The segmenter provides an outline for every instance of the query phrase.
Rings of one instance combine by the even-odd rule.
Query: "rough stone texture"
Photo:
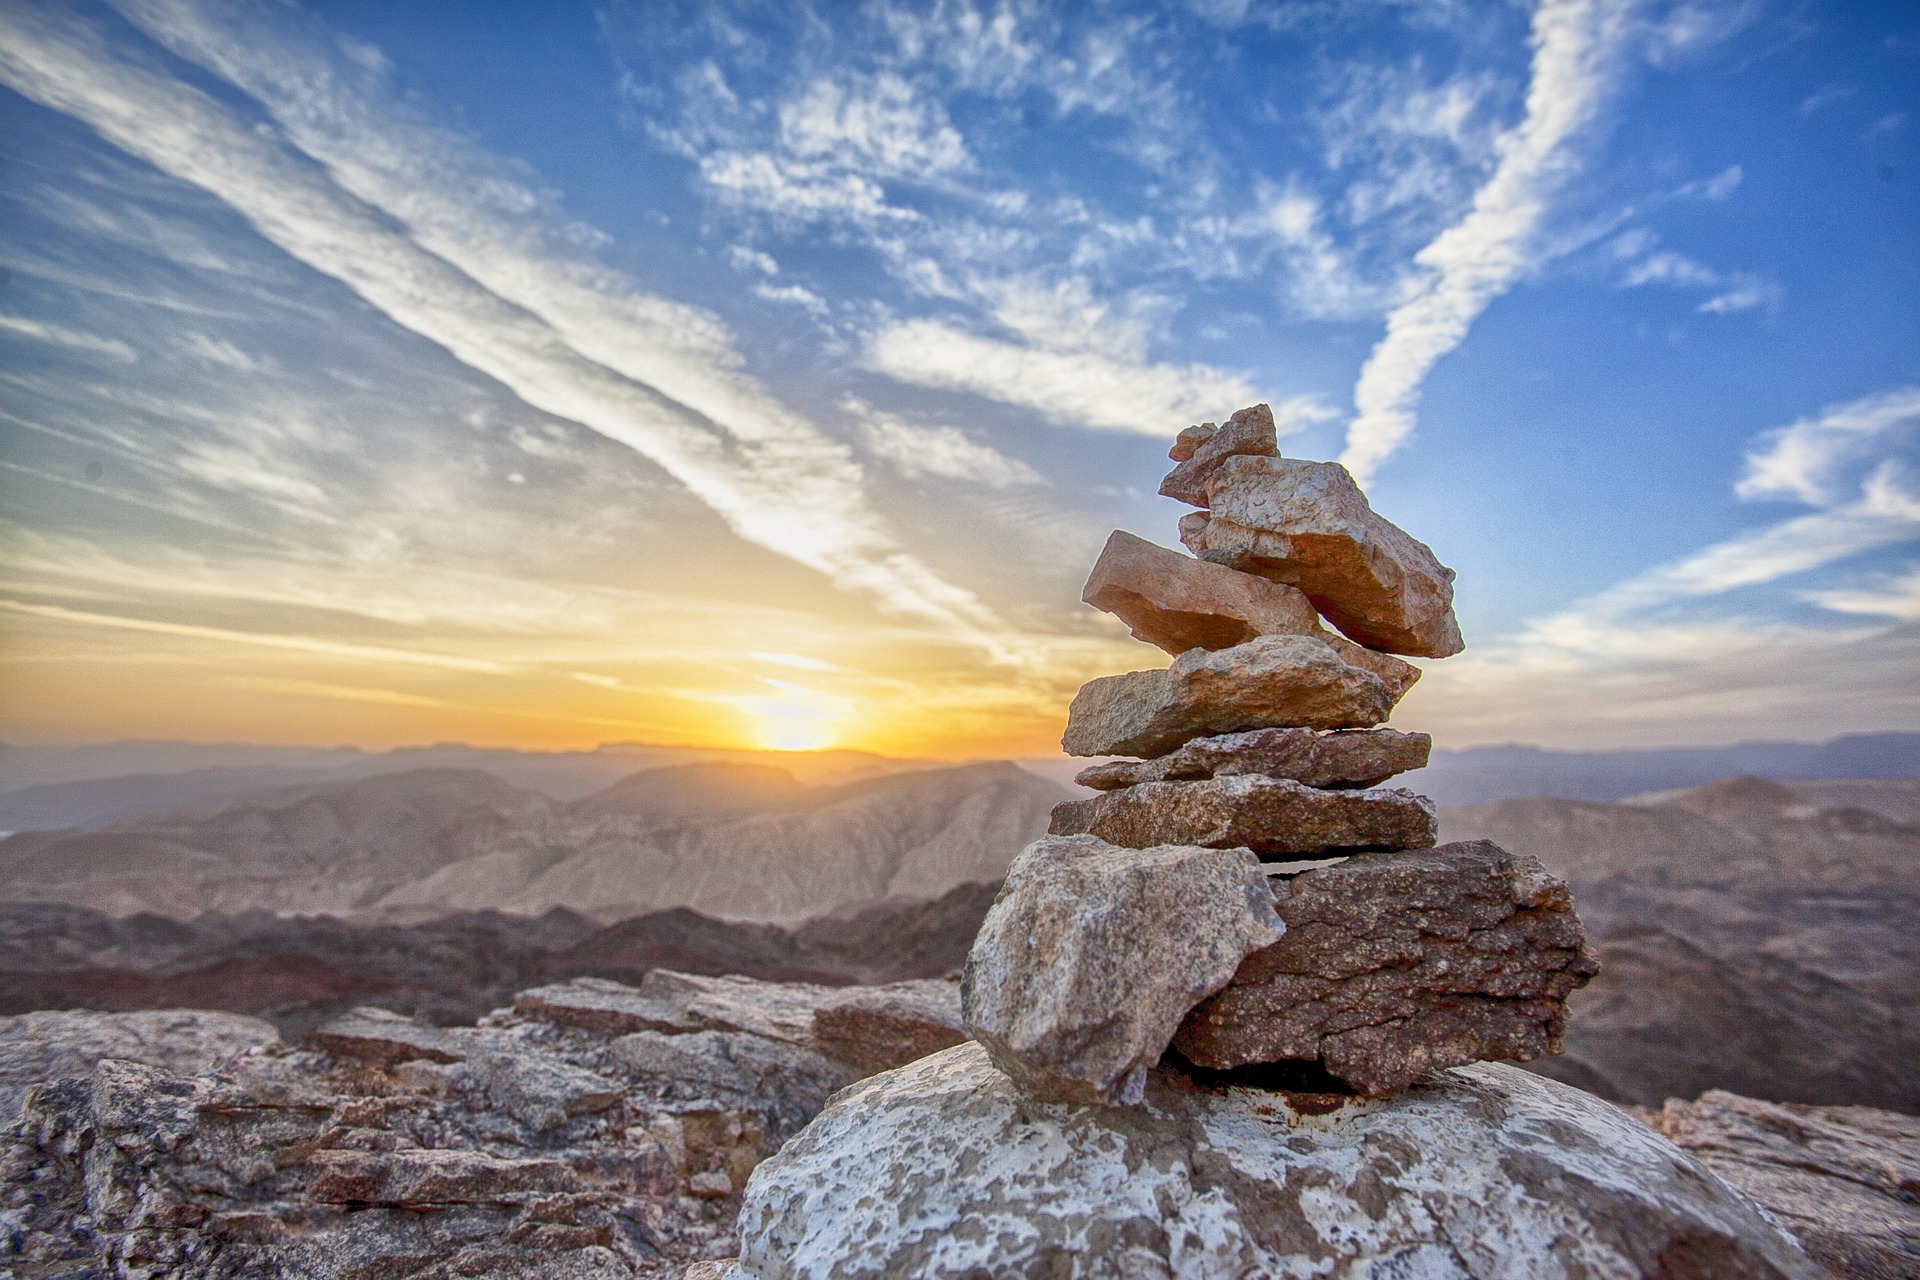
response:
[[[1118,529],[1110,535],[1083,588],[1082,601],[1124,621],[1135,638],[1177,655],[1191,648],[1222,649],[1268,634],[1312,635],[1320,629],[1319,615],[1302,591],[1171,550]]]
[[[1160,845],[1194,845],[1212,848],[1249,848],[1264,856],[1432,847],[1438,834],[1433,803],[1405,789],[1320,790],[1292,780],[1255,775],[1236,775],[1199,781],[1145,783],[1062,804],[1054,809],[1050,833],[1059,836],[1089,834],[1124,848],[1144,848]]]
[[[466,1060],[467,1053],[453,1034],[379,1007],[362,1007],[322,1024],[309,1035],[315,1045],[329,1052],[382,1066],[417,1060],[448,1063]]]
[[[809,1128],[753,1174],[739,1220],[741,1255],[732,1280],[820,1280],[849,1276],[909,1276],[925,1280],[1027,1275],[1058,1280],[1219,1280],[1310,1275],[1345,1280],[1526,1280],[1604,1277],[1693,1280],[1818,1280],[1818,1269],[1744,1197],[1645,1126],[1586,1094],[1516,1069],[1486,1063],[1441,1074],[1428,1086],[1381,1102],[1352,1101],[1328,1115],[1299,1115],[1281,1094],[1241,1087],[1200,1087],[1168,1069],[1153,1072],[1142,1109],[1036,1106],[971,1045],[953,1049],[844,1091]]]
[[[1169,450],[1168,457],[1175,462],[1184,462],[1193,456],[1194,452],[1218,431],[1218,423],[1206,422],[1182,429],[1177,435],[1173,444]]]
[[[1169,754],[1150,761],[1113,761],[1082,770],[1074,780],[1083,787],[1108,791],[1149,782],[1188,781],[1239,775],[1258,775],[1292,779],[1312,787],[1333,788],[1371,787],[1400,773],[1427,766],[1432,740],[1426,733],[1406,733],[1389,729],[1353,730],[1324,733],[1290,727],[1194,739]]]
[[[1225,984],[1245,957],[1281,935],[1264,875],[1251,852],[1172,847],[1125,851],[1088,836],[1042,838],[1021,853],[977,937],[962,977],[963,1016],[968,1030],[1030,1095],[1039,1099],[1128,1105],[1138,1102],[1148,1068],[1158,1061],[1187,1010]]]
[[[966,1041],[957,980],[926,979],[858,989],[815,1009],[812,1016],[812,1040],[823,1052],[868,1071],[885,1070]]]
[[[1453,571],[1441,565],[1429,548],[1373,512],[1346,469],[1336,464],[1272,458],[1236,457],[1224,460],[1208,486],[1210,514],[1195,513],[1181,520],[1181,540],[1199,557],[1301,588],[1323,615],[1351,639],[1380,651],[1436,658],[1457,654],[1464,646],[1452,611]]]
[[[1565,998],[1598,970],[1567,888],[1533,858],[1479,840],[1413,852],[1362,855],[1274,883],[1275,906],[1288,929],[1281,941],[1250,956],[1224,990],[1192,1010],[1173,1043],[1193,1063],[1212,1069],[1299,1059],[1314,1061],[1361,1094],[1378,1095],[1407,1087],[1435,1068],[1499,1057],[1522,1061],[1557,1051],[1567,1020]]]
[[[232,1014],[39,1014],[0,1020],[0,1040],[26,1092],[18,1121],[0,1131],[0,1277],[155,1280],[455,1280],[635,1280],[681,1276],[691,1261],[734,1255],[732,1216],[751,1170],[862,1071],[907,1060],[938,1017],[958,1021],[954,982],[839,988],[659,973],[637,988],[592,981],[545,988],[469,1027],[433,1028],[378,1009],[359,1009],[319,1030],[312,1048],[287,1048],[267,1024]],[[857,1063],[812,1048],[818,1022],[838,1026],[830,1041]],[[167,1070],[116,1058],[139,1052]],[[872,1045],[856,1042],[861,1027],[878,1033]]]
[[[1660,1111],[1643,1113],[1650,1124],[1715,1173],[1751,1197],[1796,1235],[1808,1253],[1837,1276],[1869,1280],[1907,1280],[1920,1274],[1920,1118],[1868,1107],[1795,1105],[1760,1101],[1715,1089],[1692,1102],[1670,1099]]]
[[[1375,675],[1342,662],[1327,645],[1305,636],[1263,636],[1242,645],[1218,651],[1193,650],[1176,658],[1169,669],[1132,672],[1093,680],[1082,686],[1071,703],[1062,746],[1069,755],[1160,756],[1197,737],[1273,727],[1358,728],[1375,726],[1388,718],[1394,702],[1387,688]]]
[[[278,1045],[280,1035],[270,1023],[245,1015],[213,1011],[171,1009],[107,1014],[83,1010],[41,1011],[0,1018],[0,1126],[12,1120],[29,1088],[43,1081],[88,1075],[100,1060],[110,1058],[143,1064],[177,1073],[195,1073],[256,1046]]]
[[[1158,490],[1161,494],[1195,506],[1208,506],[1208,482],[1228,458],[1241,455],[1277,456],[1276,429],[1270,406],[1260,404],[1235,412],[1227,422],[1194,443],[1192,450],[1163,480]]]
[[[1421,677],[1420,669],[1387,654],[1367,649],[1324,629],[1311,602],[1297,589],[1166,549],[1121,530],[1111,535],[1083,590],[1082,601],[1122,619],[1134,637],[1177,656],[1192,648],[1219,649],[1240,645],[1262,634],[1309,635],[1329,645],[1343,661],[1378,675],[1396,702]]]

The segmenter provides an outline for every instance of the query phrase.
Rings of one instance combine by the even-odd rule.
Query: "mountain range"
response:
[[[259,791],[209,804],[142,815],[90,830],[20,831],[0,842],[0,902],[66,903],[120,916],[148,913],[176,919],[257,911],[408,923],[465,911],[495,910],[531,916],[563,908],[605,923],[680,906],[727,919],[795,923],[892,899],[928,900],[959,884],[996,880],[1023,846],[1045,830],[1049,811],[1067,792],[1006,762],[919,770],[812,787],[769,765],[716,762],[642,770],[577,800],[561,800],[476,769],[425,769]]]

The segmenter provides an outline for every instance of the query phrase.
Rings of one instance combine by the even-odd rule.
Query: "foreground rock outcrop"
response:
[[[76,1013],[0,1020],[0,1045],[21,1041],[28,1018],[43,1035],[49,1074],[28,1088],[0,1148],[0,1274],[19,1277],[342,1280],[381,1277],[601,1280],[679,1276],[689,1262],[733,1253],[732,1210],[751,1170],[852,1080],[959,1040],[957,987],[950,981],[839,989],[660,973],[639,988],[594,981],[548,987],[470,1027],[435,1028],[377,1009],[356,1010],[317,1029],[310,1048],[287,1046],[255,1020],[170,1010],[160,1031],[135,1044],[115,1028],[123,1015]],[[117,1049],[140,1049],[161,1068],[111,1056]],[[230,1036],[208,1064],[215,1030]]]
[[[1821,1272],[1743,1196],[1631,1117],[1578,1091],[1505,1066],[1487,1065],[1445,1071],[1417,1090],[1378,1102],[1349,1100],[1321,1114],[1302,1114],[1281,1092],[1196,1082],[1181,1071],[1155,1070],[1140,1108],[1048,1107],[1026,1099],[977,1047],[963,1045],[840,1094],[817,1121],[752,1175],[739,1219],[741,1254],[730,1280],[815,1280],[852,1275],[939,1277],[1001,1276],[1214,1278],[1287,1275],[1447,1277],[1593,1276],[1817,1280]]]

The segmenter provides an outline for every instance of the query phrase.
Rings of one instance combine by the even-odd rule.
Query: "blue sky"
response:
[[[1564,0],[1527,4],[275,4],[222,0],[0,5],[0,465],[7,737],[212,736],[379,744],[453,737],[538,744],[624,738],[858,745],[942,755],[1042,751],[1079,680],[1155,660],[1076,598],[1099,542],[1116,526],[1171,544],[1178,507],[1152,493],[1178,428],[1265,399],[1288,430],[1284,453],[1346,461],[1377,505],[1456,567],[1467,655],[1431,667],[1397,719],[1452,741],[1619,745],[1920,727],[1920,100],[1920,14],[1913,6]]]

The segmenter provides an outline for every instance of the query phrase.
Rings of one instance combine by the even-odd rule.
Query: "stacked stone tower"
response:
[[[1049,836],[1023,851],[976,942],[962,985],[966,1024],[1000,1069],[1037,1100],[1138,1103],[1148,1070],[1164,1058],[1199,1073],[1247,1073],[1291,1091],[1380,1096],[1412,1085],[1433,1068],[1557,1052],[1566,1023],[1565,997],[1598,969],[1566,887],[1533,860],[1483,841],[1438,846],[1434,807],[1424,796],[1378,784],[1428,762],[1429,736],[1381,727],[1421,671],[1398,655],[1444,659],[1464,647],[1452,609],[1452,574],[1426,546],[1376,514],[1342,466],[1279,457],[1271,411],[1263,404],[1179,433],[1161,493],[1200,508],[1180,521],[1188,556],[1116,531],[1095,565],[1082,598],[1125,622],[1134,636],[1175,655],[1170,666],[1092,680],[1073,699],[1063,745],[1071,755],[1126,757],[1083,770],[1078,781],[1103,794],[1057,807]]]

